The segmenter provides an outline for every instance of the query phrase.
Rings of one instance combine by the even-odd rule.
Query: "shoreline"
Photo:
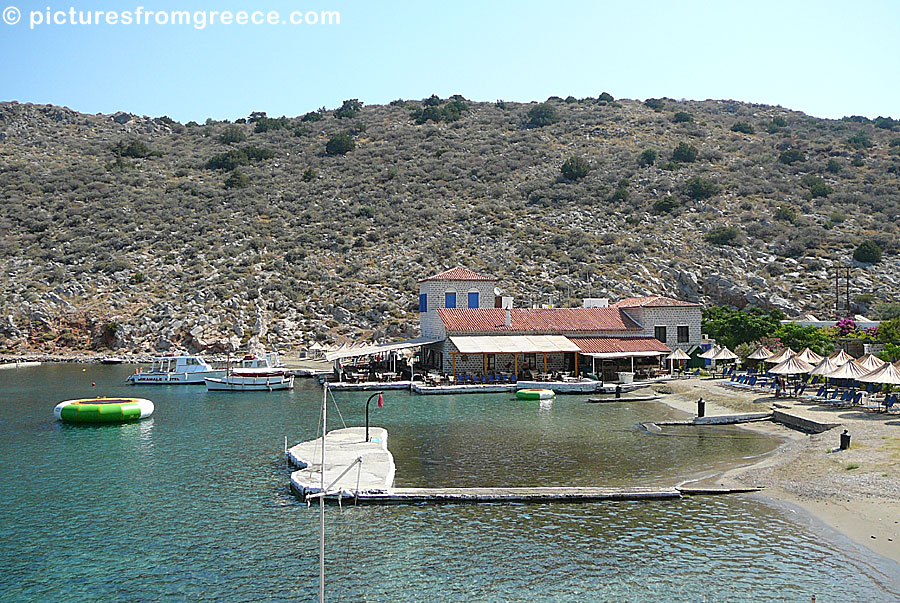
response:
[[[791,407],[791,412],[840,423],[840,427],[818,434],[809,435],[771,422],[742,423],[739,428],[782,438],[783,442],[771,452],[750,464],[730,469],[696,480],[728,487],[765,486],[759,495],[780,507],[802,511],[857,545],[900,565],[900,427],[900,419],[850,408],[829,407],[787,399],[779,399],[778,403]],[[775,400],[760,393],[729,389],[718,385],[722,382],[693,379],[666,383],[673,392],[658,401],[689,416],[696,416],[696,399],[702,396],[706,402],[706,416],[766,410]],[[845,427],[855,438],[849,451],[831,452],[838,444],[838,436]]]

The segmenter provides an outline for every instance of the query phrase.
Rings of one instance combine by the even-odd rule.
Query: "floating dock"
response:
[[[359,504],[528,503],[620,501],[677,499],[687,495],[705,495],[756,492],[759,488],[732,489],[719,487],[695,488],[673,486],[581,487],[554,486],[457,488],[453,487],[421,488],[393,488],[395,468],[392,456],[387,449],[387,431],[382,428],[370,428],[367,442],[364,426],[329,431],[325,439],[325,466],[321,462],[322,438],[300,443],[290,448],[287,453],[289,461],[299,469],[291,473],[291,491],[302,500],[321,492],[323,471],[326,491],[325,500],[331,502],[351,500]]]

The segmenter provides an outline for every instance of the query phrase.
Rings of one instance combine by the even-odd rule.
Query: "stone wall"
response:
[[[701,341],[701,324],[702,312],[700,307],[648,307],[642,309],[641,323],[643,327],[642,335],[655,337],[655,326],[666,326],[666,338],[663,342],[671,349],[681,348],[686,351],[695,345],[699,345]],[[677,326],[689,326],[688,343],[677,343]],[[637,315],[628,308],[627,312],[637,320]]]
[[[479,292],[479,308],[493,308],[495,303],[494,289],[497,281],[467,281],[433,280],[419,282],[419,294],[427,294],[427,312],[420,314],[420,324],[422,335],[427,337],[442,338],[446,336],[446,332],[436,310],[445,307],[445,293],[452,291],[456,293],[456,308],[468,308],[468,292]]]

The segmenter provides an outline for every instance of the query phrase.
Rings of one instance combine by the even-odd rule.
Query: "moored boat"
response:
[[[546,389],[532,388],[534,389],[521,389],[516,392],[516,398],[522,400],[544,400],[552,398],[555,396],[554,390]]]
[[[209,377],[204,380],[209,391],[268,391],[292,389],[294,384],[294,376],[289,370],[282,368],[275,353],[269,353],[259,357],[248,355],[243,358],[240,367],[232,370],[228,369],[223,377]]]
[[[150,370],[146,371],[140,369],[128,377],[127,382],[134,384],[190,384],[203,385],[206,377],[221,377],[225,375],[225,369],[213,369],[202,357],[186,355],[169,355],[153,357]]]

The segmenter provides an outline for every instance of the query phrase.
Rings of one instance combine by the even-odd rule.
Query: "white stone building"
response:
[[[561,308],[502,308],[495,279],[458,267],[419,281],[419,303],[422,339],[432,342],[423,347],[423,365],[448,374],[469,374],[512,373],[604,372],[611,374],[624,368],[660,366],[660,359],[677,347],[688,350],[701,342],[701,308],[698,304],[662,297],[629,298],[607,307]]]

